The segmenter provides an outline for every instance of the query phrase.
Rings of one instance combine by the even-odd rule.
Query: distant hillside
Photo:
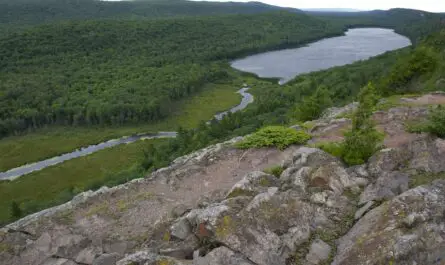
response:
[[[347,28],[356,27],[377,26],[395,29],[395,31],[410,38],[413,43],[417,43],[424,37],[445,27],[445,14],[441,13],[433,13],[417,10],[397,8],[385,11],[383,10],[377,10],[361,12],[307,12],[310,14],[319,18],[323,18],[330,23],[337,23],[346,26]]]
[[[152,0],[118,1],[78,0],[0,0],[0,23],[25,24],[31,24],[70,19],[124,18],[151,18],[177,16],[211,15],[230,14],[251,14],[279,10],[284,10],[297,12],[297,9],[283,8],[265,4],[258,2],[240,3],[236,2],[200,2],[181,0]]]
[[[364,10],[361,10],[349,8],[307,8],[305,9],[301,9],[301,10],[309,12],[360,12]]]

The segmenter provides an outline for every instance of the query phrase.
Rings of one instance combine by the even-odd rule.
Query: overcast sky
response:
[[[445,0],[354,0],[356,1],[348,0],[278,0],[258,0],[260,1],[269,4],[288,7],[303,8],[351,8],[364,10],[383,9],[387,9],[399,7],[423,10],[434,12],[445,12]],[[248,2],[248,0],[239,0],[239,2]],[[227,0],[214,0],[217,1],[229,1]]]

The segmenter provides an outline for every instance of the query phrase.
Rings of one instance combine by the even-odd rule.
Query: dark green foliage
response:
[[[381,146],[381,142],[383,139],[383,135],[377,131],[370,117],[371,117],[374,107],[377,102],[376,90],[371,83],[362,89],[359,96],[359,102],[360,104],[358,109],[353,116],[353,122],[351,131],[347,132],[345,135],[345,139],[342,150],[342,157],[345,162],[350,165],[356,165],[365,163]]]
[[[445,109],[443,106],[439,105],[435,108],[430,109],[429,119],[429,123],[427,127],[428,131],[429,132],[440,137],[445,137]]]
[[[129,18],[133,19],[152,18],[161,18],[175,16],[216,15],[227,14],[248,14],[272,11],[277,10],[290,10],[298,13],[298,10],[281,8],[260,3],[239,3],[197,2],[182,0],[149,0],[127,1],[109,1],[87,0],[0,0],[0,23],[19,24],[32,24],[57,21],[63,20],[107,18]]]
[[[10,216],[14,219],[20,218],[23,214],[21,209],[19,205],[16,201],[14,201],[11,203],[10,210]]]
[[[264,170],[264,172],[275,176],[275,177],[279,178],[284,170],[283,167],[279,166],[273,166],[275,167],[268,168]]]
[[[342,158],[343,154],[344,146],[342,142],[321,142],[323,143],[318,143],[314,146],[336,157],[341,158]]]
[[[387,95],[406,93],[417,90],[409,85],[417,78],[425,74],[432,73],[435,69],[438,63],[437,60],[437,54],[428,48],[424,47],[419,47],[412,52],[409,56],[401,57],[393,67],[387,77],[382,80],[382,94]]]
[[[319,87],[311,96],[304,99],[302,101],[296,108],[296,116],[297,120],[302,121],[307,121],[314,120],[320,117],[320,116],[325,109],[333,105],[331,98],[331,96],[327,88],[328,87]]]
[[[442,138],[445,138],[445,107],[441,105],[438,105],[438,106],[430,108],[428,120],[426,122],[422,122],[414,124],[410,124],[408,127],[409,132],[418,133],[427,132]]]
[[[375,87],[370,83],[362,89],[358,97],[360,105],[356,112],[353,114],[352,123],[352,129],[345,133],[345,138],[344,142],[336,143],[320,143],[315,146],[332,155],[340,158],[349,165],[357,165],[365,163],[377,150],[381,148],[381,143],[383,139],[383,135],[376,130],[371,117],[374,108],[378,100],[378,98]]]
[[[157,121],[171,114],[177,101],[197,93],[206,84],[229,78],[227,59],[262,51],[298,45],[321,37],[340,33],[341,29],[303,14],[278,12],[269,14],[173,19],[151,21],[105,20],[60,23],[36,27],[0,38],[0,137],[11,134],[48,125],[72,125],[79,126],[102,125],[118,125]]]
[[[307,142],[311,138],[312,137],[303,131],[298,131],[294,129],[281,126],[270,126],[263,128],[253,134],[248,136],[242,141],[235,146],[244,149],[251,148],[272,147],[276,147],[282,150],[292,144],[303,144]]]

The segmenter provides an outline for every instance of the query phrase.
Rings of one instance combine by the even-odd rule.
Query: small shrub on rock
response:
[[[283,167],[279,166],[273,166],[275,167],[268,168],[264,170],[264,172],[275,176],[275,177],[279,178],[284,170]]]
[[[432,108],[429,115],[429,122],[427,126],[426,127],[427,131],[439,137],[445,137],[445,108],[440,105],[436,107],[438,108]]]
[[[430,133],[439,137],[444,138],[445,136],[445,108],[439,104],[437,107],[430,109],[429,117],[427,121],[414,124],[408,124],[407,129],[409,132],[416,133],[420,133],[425,132]]]
[[[269,126],[264,128],[263,128],[251,135],[236,145],[238,148],[245,149],[251,148],[272,147],[276,147],[282,150],[289,146],[293,144],[304,144],[312,137],[304,131],[298,131],[294,129],[281,126]]]
[[[373,154],[381,148],[381,143],[383,139],[383,135],[376,130],[371,118],[374,107],[378,101],[378,98],[374,87],[371,83],[364,87],[359,96],[359,100],[360,104],[357,110],[352,117],[353,123],[352,129],[349,132],[345,133],[345,138],[344,142],[338,143],[321,143],[317,145],[317,147],[332,155],[340,158],[349,165],[357,165],[365,163]]]

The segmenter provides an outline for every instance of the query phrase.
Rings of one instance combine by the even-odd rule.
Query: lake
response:
[[[232,62],[231,66],[236,69],[246,72],[253,73],[261,77],[268,77],[281,78],[280,83],[284,83],[301,74],[330,68],[336,66],[340,66],[367,59],[374,56],[390,51],[406,47],[411,45],[411,41],[406,37],[396,33],[392,29],[374,28],[360,28],[349,30],[342,36],[324,39],[299,48],[281,50],[252,55]]]

